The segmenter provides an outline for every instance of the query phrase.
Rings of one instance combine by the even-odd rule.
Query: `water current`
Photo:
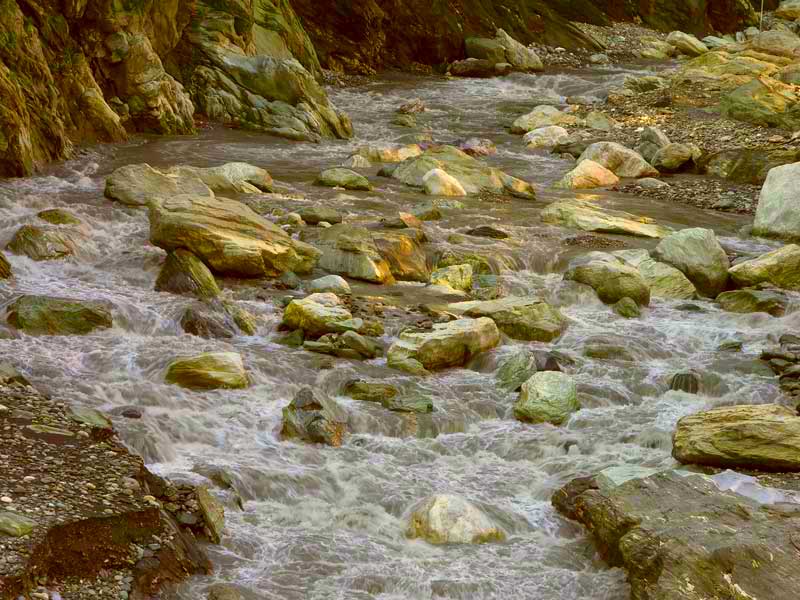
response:
[[[20,365],[35,384],[54,397],[111,413],[127,444],[161,474],[202,484],[214,471],[229,473],[244,501],[243,510],[227,497],[227,533],[220,546],[210,548],[215,575],[192,579],[177,592],[182,600],[203,597],[205,587],[219,580],[237,584],[248,599],[369,600],[431,599],[622,600],[629,595],[623,572],[603,565],[583,529],[559,517],[549,504],[551,493],[569,480],[618,464],[671,467],[671,432],[679,417],[715,405],[779,401],[780,393],[771,372],[758,361],[759,350],[783,331],[800,329],[800,312],[782,318],[724,313],[708,301],[693,301],[700,310],[685,310],[681,302],[655,299],[642,319],[626,320],[616,316],[593,295],[563,284],[560,274],[571,257],[586,251],[563,242],[577,232],[543,225],[538,212],[559,194],[546,189],[571,167],[566,159],[525,149],[520,137],[506,134],[504,127],[547,97],[586,96],[600,99],[636,67],[475,81],[392,75],[354,88],[330,90],[336,104],[350,113],[357,131],[354,141],[298,144],[247,132],[213,128],[186,138],[140,137],[127,144],[84,150],[76,159],[32,178],[0,182],[0,247],[41,209],[65,207],[81,218],[88,239],[70,260],[37,263],[9,254],[17,278],[0,286],[0,311],[21,292],[110,301],[115,305],[115,328],[83,337],[28,337],[0,324],[0,357]],[[375,192],[343,193],[311,186],[320,169],[338,165],[361,143],[393,140],[407,132],[389,124],[396,107],[417,96],[429,106],[424,120],[437,142],[479,137],[493,139],[500,151],[488,161],[540,188],[538,201],[469,199],[464,209],[446,211],[443,220],[425,224],[433,244],[445,250],[448,235],[479,225],[496,225],[512,234],[506,241],[470,238],[459,248],[490,253],[508,267],[499,276],[513,294],[539,294],[560,305],[572,324],[555,348],[575,361],[569,368],[578,383],[583,408],[561,427],[517,423],[510,409],[516,397],[497,388],[493,372],[500,360],[524,344],[510,340],[466,368],[446,371],[418,383],[434,399],[436,426],[409,436],[404,418],[374,405],[338,397],[349,414],[353,433],[339,449],[280,440],[281,410],[303,384],[335,396],[345,379],[363,375],[401,384],[415,378],[387,369],[384,358],[362,363],[340,360],[334,369],[319,370],[319,356],[275,344],[281,309],[274,301],[258,299],[259,284],[229,283],[235,298],[261,319],[257,335],[229,340],[205,340],[184,334],[177,323],[189,300],[152,290],[165,252],[149,244],[146,212],[114,205],[103,197],[104,177],[114,169],[128,163],[213,165],[240,160],[268,168],[287,197],[264,200],[284,209],[319,203],[341,209],[350,221],[368,221],[415,206],[422,196],[390,180],[375,178]],[[509,534],[506,544],[438,547],[404,537],[408,507],[431,493],[458,493],[485,507]],[[749,219],[603,191],[590,196],[603,205],[645,215],[671,227],[713,227],[724,246],[745,253],[769,249],[743,232]],[[195,392],[164,384],[164,368],[173,357],[217,350],[241,352],[254,383],[248,390]],[[420,287],[404,284],[388,288],[354,283],[355,293],[391,297],[395,303],[419,304]],[[669,375],[692,368],[703,374],[703,395],[669,391]],[[586,359],[582,348],[599,341],[624,347],[633,361]],[[742,353],[719,352],[719,345],[732,339],[744,342]],[[135,421],[118,415],[127,406],[140,407],[144,418]],[[629,247],[653,248],[653,242],[618,237]]]

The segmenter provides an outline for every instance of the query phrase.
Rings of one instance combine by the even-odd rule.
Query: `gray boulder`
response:
[[[714,298],[725,289],[728,279],[729,260],[724,250],[720,245],[713,231],[708,229],[700,228],[691,228],[682,230],[671,234],[662,240],[653,252],[653,257],[660,261],[671,265],[683,272],[686,276],[695,286],[701,295]]]

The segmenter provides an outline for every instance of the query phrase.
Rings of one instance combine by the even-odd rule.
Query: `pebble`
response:
[[[7,503],[13,503],[13,499],[7,496],[3,496],[1,497],[0,498],[0,502]]]

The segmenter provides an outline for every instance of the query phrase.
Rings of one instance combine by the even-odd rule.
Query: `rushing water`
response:
[[[125,145],[95,148],[44,176],[0,183],[0,246],[41,209],[64,206],[82,218],[88,237],[75,260],[38,263],[10,255],[17,279],[0,285],[0,312],[20,292],[112,301],[116,308],[114,330],[73,338],[20,336],[0,324],[0,356],[22,366],[36,384],[56,397],[119,414],[121,406],[141,406],[145,417],[137,421],[114,417],[127,442],[163,475],[198,482],[220,468],[231,475],[245,502],[243,511],[228,497],[228,532],[221,546],[209,549],[217,568],[214,577],[193,579],[178,592],[181,599],[198,598],[212,581],[231,581],[252,599],[431,599],[620,600],[628,596],[623,572],[603,566],[582,529],[556,515],[548,502],[553,491],[572,478],[624,463],[656,467],[672,467],[670,435],[677,418],[712,405],[777,401],[781,397],[773,379],[756,358],[770,338],[800,326],[799,312],[782,318],[722,313],[712,303],[697,301],[703,312],[680,310],[680,303],[656,299],[641,320],[618,319],[593,296],[562,283],[559,272],[578,250],[562,243],[576,232],[541,225],[538,211],[557,194],[544,189],[571,167],[567,160],[526,150],[519,139],[502,129],[545,95],[602,97],[609,87],[622,83],[625,71],[611,70],[484,80],[445,80],[400,76],[333,93],[334,101],[354,118],[357,140],[299,145],[251,133],[214,129],[193,138],[142,138]],[[334,396],[345,379],[360,374],[402,384],[414,378],[386,368],[384,359],[361,363],[339,360],[334,370],[319,370],[317,356],[274,344],[281,310],[270,301],[257,300],[252,287],[230,282],[245,307],[262,318],[258,335],[221,342],[184,335],[177,322],[188,300],[152,291],[164,252],[149,245],[146,212],[121,207],[103,199],[104,176],[126,163],[213,165],[236,160],[265,166],[284,188],[285,199],[265,200],[285,209],[307,202],[332,204],[356,220],[368,221],[420,202],[420,195],[388,180],[376,180],[376,192],[343,194],[310,186],[319,169],[339,164],[360,142],[393,140],[406,131],[388,125],[397,106],[417,96],[430,108],[423,121],[438,142],[483,136],[496,141],[500,152],[489,161],[542,187],[538,202],[473,200],[426,227],[435,246],[446,248],[448,234],[481,224],[495,224],[513,234],[506,242],[473,238],[461,249],[489,250],[517,269],[502,272],[503,283],[517,294],[539,294],[561,305],[573,323],[556,347],[576,361],[570,368],[580,386],[583,408],[563,427],[523,425],[512,418],[513,395],[497,389],[492,371],[501,359],[523,344],[510,341],[466,369],[447,371],[419,383],[434,399],[439,436],[404,437],[404,419],[374,406],[341,398],[355,432],[340,449],[280,441],[281,411],[301,385],[310,384]],[[506,544],[442,547],[405,539],[406,511],[418,500],[436,491],[461,494],[485,506],[510,535]],[[172,357],[213,350],[235,350],[243,354],[254,385],[245,391],[191,392],[163,383],[164,369]],[[700,225],[715,228],[724,245],[747,253],[767,248],[740,233],[747,219],[602,192],[594,196],[602,204],[650,216],[675,227]],[[705,397],[668,391],[669,374],[691,368],[703,372]],[[634,362],[584,359],[584,344],[599,340],[624,345]],[[358,293],[392,296],[397,302],[419,303],[416,287],[401,284],[392,290],[358,283]],[[744,353],[719,353],[718,345],[733,338],[744,342]],[[652,247],[652,243],[624,238],[629,247]]]

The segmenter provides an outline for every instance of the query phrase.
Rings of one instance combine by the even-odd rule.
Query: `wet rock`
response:
[[[631,298],[640,306],[648,306],[650,302],[650,287],[637,269],[626,264],[620,259],[614,255],[598,252],[593,252],[572,261],[564,275],[564,280],[575,281],[588,285],[596,291],[600,300],[607,304],[615,304],[624,298]]]
[[[500,344],[500,335],[495,322],[488,318],[460,319],[447,323],[435,324],[431,330],[421,330],[407,329],[400,334],[397,340],[389,349],[387,354],[388,366],[415,374],[424,375],[430,371],[465,365],[472,357],[495,347]]]
[[[554,187],[566,189],[592,189],[600,187],[610,187],[619,183],[619,178],[611,171],[596,162],[589,160],[584,160],[578,164],[575,168],[567,173]]]
[[[510,236],[506,232],[493,227],[484,225],[465,231],[466,235],[495,239],[506,239]]]
[[[579,120],[575,115],[566,113],[551,105],[539,105],[530,112],[516,119],[512,125],[510,131],[514,134],[526,134],[529,132],[546,127],[575,125]]]
[[[455,61],[448,66],[448,71],[452,76],[463,77],[487,78],[505,75],[513,71],[513,67],[507,63],[495,63],[490,60],[470,58],[463,60]]]
[[[709,49],[699,40],[695,36],[678,31],[673,31],[667,38],[667,42],[676,48],[682,53],[688,56],[699,56],[706,53]]]
[[[0,280],[7,279],[12,277],[12,271],[11,266],[9,262],[2,252],[0,252]]]
[[[696,297],[697,292],[694,286],[682,272],[671,265],[653,260],[646,250],[637,249],[612,252],[627,264],[637,269],[650,287],[651,296],[672,299],[691,299]]]
[[[698,228],[680,230],[671,234],[660,242],[652,254],[655,259],[673,266],[683,272],[686,276],[695,286],[701,295],[714,298],[725,289],[728,279],[729,260],[726,253],[719,244],[713,231],[708,229]]]
[[[517,70],[524,71],[540,71],[544,68],[541,59],[534,51],[515,40],[502,29],[498,29],[494,39],[472,37],[465,40],[467,57],[472,58],[486,60],[495,64],[502,63],[508,63]]]
[[[344,437],[348,432],[346,418],[338,407],[330,400],[315,392],[310,387],[305,387],[298,392],[288,406],[283,409],[283,420],[282,435],[289,439],[298,439],[312,443],[318,443],[336,447],[341,445]]]
[[[220,544],[225,525],[225,513],[224,508],[220,502],[211,494],[205,486],[200,486],[196,488],[196,494],[197,502],[204,520],[208,537],[211,542],[215,544]]]
[[[213,275],[206,265],[191,252],[181,249],[169,253],[156,281],[154,290],[165,292],[190,295],[200,298],[213,298],[218,296],[221,291]]]
[[[537,298],[509,297],[495,300],[472,302],[465,302],[447,305],[447,311],[454,314],[477,318],[487,317],[493,320],[500,330],[511,338],[527,341],[551,342],[559,338],[567,328],[567,320],[558,309]]]
[[[542,211],[541,218],[544,223],[569,227],[592,232],[630,235],[657,239],[669,236],[670,230],[665,227],[655,224],[652,220],[625,212],[602,209],[599,205],[586,201],[575,199],[554,202]]]
[[[5,362],[0,362],[0,385],[13,385],[11,384],[27,386],[31,384],[12,364]]]
[[[75,254],[78,243],[78,238],[74,232],[54,229],[47,229],[31,225],[24,225],[18,229],[8,244],[7,249],[15,254],[27,256],[36,261],[56,260]]]
[[[80,424],[86,425],[94,429],[105,430],[113,430],[113,424],[109,418],[99,411],[91,408],[80,406],[74,406],[69,409],[68,416],[74,421]]]
[[[220,303],[210,304],[199,303],[186,309],[181,319],[180,324],[183,330],[188,334],[209,339],[229,339],[244,333],[237,323],[233,315]]]
[[[736,285],[742,287],[755,286],[765,283],[784,289],[800,291],[800,245],[788,245],[776,250],[765,254],[754,259],[736,264],[729,271],[731,278]]]
[[[54,225],[81,225],[82,221],[69,211],[55,208],[57,209],[48,209],[37,213],[37,218]]]
[[[496,145],[491,140],[483,138],[469,138],[458,146],[460,150],[472,157],[477,157],[490,156],[497,153]]]
[[[387,263],[392,276],[396,279],[402,281],[408,281],[427,282],[430,277],[430,270],[426,254],[421,242],[426,239],[421,229],[407,229],[403,232],[397,231],[373,231],[373,240],[381,256]]]
[[[341,213],[334,209],[322,206],[316,206],[312,207],[306,207],[298,210],[297,212],[304,222],[310,225],[318,225],[322,222],[326,222],[332,224],[337,224],[342,223],[343,217]]]
[[[641,310],[638,304],[632,298],[626,297],[620,300],[612,306],[615,313],[627,319],[638,318],[641,316]]]
[[[578,159],[579,163],[586,160],[594,161],[612,172],[620,178],[632,178],[655,177],[659,175],[658,171],[636,152],[617,143],[611,142],[598,142],[588,147]]]
[[[360,380],[351,380],[345,384],[343,392],[347,395],[356,400],[375,402],[383,404],[387,404],[394,400],[399,394],[398,388],[394,385]]]
[[[351,170],[338,167],[336,168],[328,169],[320,173],[314,184],[329,187],[340,187],[349,190],[371,191],[372,187],[367,178]]]
[[[800,240],[800,194],[797,193],[796,184],[797,179],[800,174],[800,162],[792,164],[773,168],[768,174],[760,195],[753,228],[753,233],[760,236],[784,239],[792,241]]]
[[[425,104],[420,98],[416,98],[403,104],[398,108],[397,112],[400,114],[416,114],[425,112],[426,108]]]
[[[97,330],[113,327],[113,319],[109,308],[105,303],[44,296],[26,295],[19,298],[8,306],[6,315],[9,325],[30,335],[85,335]]]
[[[243,594],[235,587],[229,584],[215,584],[207,591],[207,600],[244,600]]]
[[[561,126],[545,126],[530,131],[523,136],[523,143],[529,148],[534,149],[539,148],[550,149],[562,143],[566,142],[569,138],[569,132]]]
[[[767,403],[766,405],[747,405],[719,408],[682,418],[678,423],[673,439],[673,456],[682,463],[737,469],[756,469],[764,471],[800,471],[800,417],[794,409]]]
[[[510,392],[518,391],[526,381],[539,371],[536,355],[528,350],[523,349],[518,351],[502,362],[496,374],[496,379],[500,387]]]
[[[193,357],[175,359],[169,364],[166,374],[166,382],[186,388],[198,390],[225,389],[233,389],[246,388],[250,383],[241,356],[234,352],[217,352],[215,353],[205,353]]]
[[[362,146],[357,149],[356,154],[365,158],[374,163],[400,163],[410,158],[420,156],[423,152],[419,145],[415,143],[413,144],[378,144]]]
[[[423,189],[427,195],[448,196],[466,196],[467,194],[460,182],[443,170],[438,168],[430,170],[423,178]]]
[[[338,224],[324,230],[316,241],[318,247],[322,252],[319,262],[319,267],[329,272],[345,275],[351,278],[378,283],[392,283],[394,279],[389,265],[379,251],[372,232],[362,227],[345,224]]]
[[[343,358],[358,360],[367,360],[379,357],[383,354],[383,348],[375,342],[353,331],[348,331],[342,334],[327,334],[314,341],[306,340],[303,345],[304,349],[314,352],[331,355]]]
[[[342,162],[341,167],[349,169],[369,169],[372,167],[372,163],[366,158],[362,156],[358,155],[352,155],[346,159]]]
[[[552,502],[559,512],[582,523],[592,535],[602,556],[610,565],[625,568],[631,587],[631,598],[636,600],[728,597],[733,598],[791,598],[800,592],[796,579],[788,575],[796,561],[793,539],[798,535],[792,510],[782,510],[778,506],[762,505],[737,493],[722,492],[715,481],[701,475],[674,471],[665,471],[654,475],[634,477],[618,485],[600,487],[597,479],[587,478],[573,481],[554,495]]]
[[[416,128],[418,124],[415,116],[411,114],[399,114],[392,119],[391,124],[401,127]]]
[[[436,270],[431,274],[430,283],[434,285],[443,285],[459,291],[468,292],[472,289],[472,283],[473,269],[471,265],[466,264],[444,267]]]
[[[761,312],[769,314],[775,317],[780,317],[785,314],[790,303],[789,297],[783,293],[767,290],[760,290],[744,289],[734,291],[724,292],[717,297],[716,301],[724,311],[736,313],[748,313]]]
[[[522,385],[518,401],[514,405],[514,415],[518,420],[531,423],[549,423],[555,425],[559,425],[565,422],[573,412],[580,410],[576,386],[571,376],[555,371],[546,371],[535,373]]]
[[[293,300],[288,304],[284,313],[281,326],[290,330],[303,330],[308,336],[317,337],[330,333],[340,333],[358,330],[364,325],[360,319],[353,319],[352,314],[341,305],[341,301],[335,294],[329,293],[313,294],[301,300]]]
[[[307,289],[309,293],[322,293],[329,292],[338,295],[351,295],[351,288],[345,279],[337,275],[329,275],[309,282]]]
[[[258,215],[242,203],[227,199],[198,196],[179,195],[150,205],[150,239],[153,244],[169,251],[182,248],[193,253],[215,272],[220,274],[241,277],[276,277],[287,271],[302,273],[311,272],[320,254],[315,248],[290,238],[282,229]]]
[[[394,229],[423,229],[423,223],[421,219],[411,213],[399,212],[395,218],[386,218],[381,220],[381,225],[384,227]]]
[[[698,159],[700,154],[699,150],[687,144],[671,143],[666,146],[658,150],[654,155],[651,162],[654,168],[660,171],[673,172],[681,170],[685,168],[691,163]]]
[[[478,507],[462,497],[451,495],[434,495],[424,500],[412,509],[406,534],[410,538],[420,538],[432,544],[476,544],[505,541],[506,533],[491,520],[489,516]]]
[[[671,390],[684,392],[690,394],[697,394],[700,389],[700,378],[696,373],[690,371],[674,374],[670,380],[669,385]]]
[[[640,138],[640,143],[635,150],[648,162],[652,161],[654,156],[661,150],[670,144],[670,140],[662,130],[656,127],[649,126],[644,128]]]

